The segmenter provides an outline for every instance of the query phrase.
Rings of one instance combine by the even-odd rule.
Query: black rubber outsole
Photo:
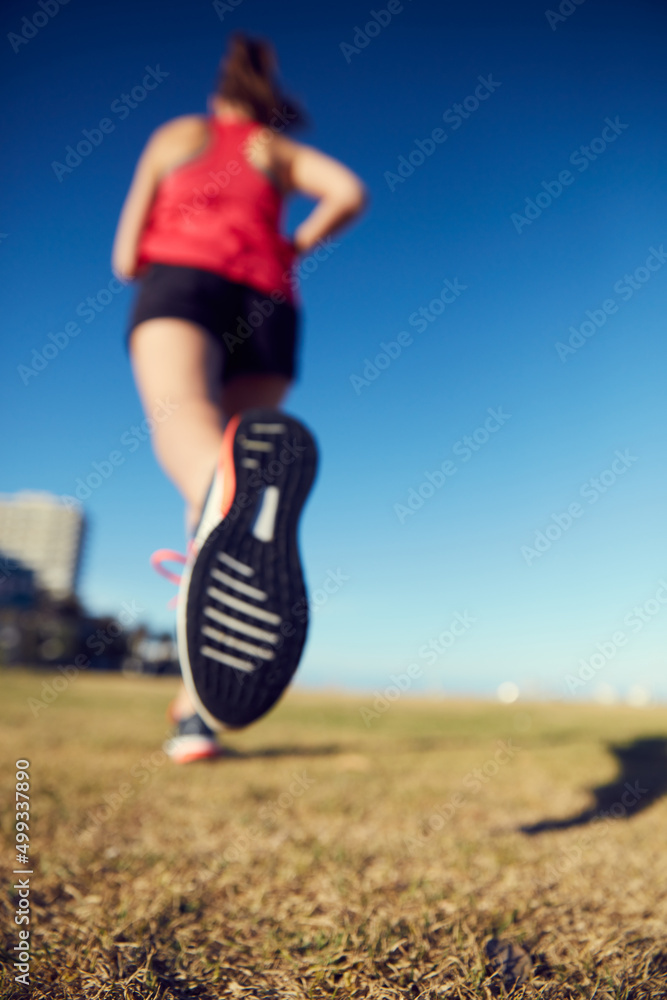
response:
[[[236,481],[234,498],[227,516],[205,541],[193,565],[187,598],[186,631],[190,678],[202,705],[211,716],[229,728],[243,727],[260,718],[277,702],[295,673],[305,642],[308,624],[308,605],[297,541],[298,520],[316,474],[317,448],[309,431],[295,419],[275,410],[257,409],[244,412],[234,435],[233,458]],[[272,540],[261,540],[252,533],[259,515],[263,515],[277,496]]]

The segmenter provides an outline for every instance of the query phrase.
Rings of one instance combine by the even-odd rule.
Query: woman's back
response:
[[[154,261],[203,268],[266,292],[277,291],[292,299],[291,269],[294,259],[293,247],[280,231],[283,196],[271,167],[272,132],[248,118],[214,116],[190,116],[167,123],[156,136],[156,153],[161,163],[160,179],[139,246],[139,266]]]

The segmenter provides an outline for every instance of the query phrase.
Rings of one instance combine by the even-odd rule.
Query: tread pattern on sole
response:
[[[230,728],[245,726],[262,716],[274,705],[288,685],[298,665],[307,633],[308,607],[297,542],[298,520],[316,474],[317,448],[308,430],[295,419],[275,410],[256,409],[244,412],[234,434],[233,451],[235,491],[229,513],[203,544],[192,568],[185,613],[187,672],[201,704],[212,717]],[[268,488],[270,503],[264,504]]]

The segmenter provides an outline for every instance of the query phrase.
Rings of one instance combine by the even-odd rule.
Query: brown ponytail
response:
[[[264,39],[248,37],[239,31],[230,36],[227,52],[221,63],[217,94],[225,99],[247,105],[256,121],[269,125],[273,124],[281,130],[308,124],[307,115],[297,102],[283,93],[277,81],[277,60],[272,44]]]

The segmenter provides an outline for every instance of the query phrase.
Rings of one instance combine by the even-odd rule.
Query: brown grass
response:
[[[520,944],[532,955],[533,976],[513,992],[515,997],[660,998],[667,997],[666,800],[661,797],[632,817],[525,835],[518,826],[579,813],[593,803],[590,789],[614,781],[619,762],[609,746],[667,733],[667,710],[537,704],[505,706],[482,702],[400,700],[367,728],[358,710],[370,700],[292,692],[268,718],[227,741],[236,754],[216,762],[176,768],[157,751],[167,730],[163,714],[175,681],[81,675],[36,719],[26,706],[48,675],[4,671],[0,715],[3,756],[3,876],[1,997],[25,997],[29,991],[13,983],[14,909],[14,760],[31,760],[32,968],[30,995],[34,998],[287,998],[502,997],[505,988],[487,973],[483,946],[494,935]],[[472,770],[491,766],[500,738],[520,748],[477,788]]]

